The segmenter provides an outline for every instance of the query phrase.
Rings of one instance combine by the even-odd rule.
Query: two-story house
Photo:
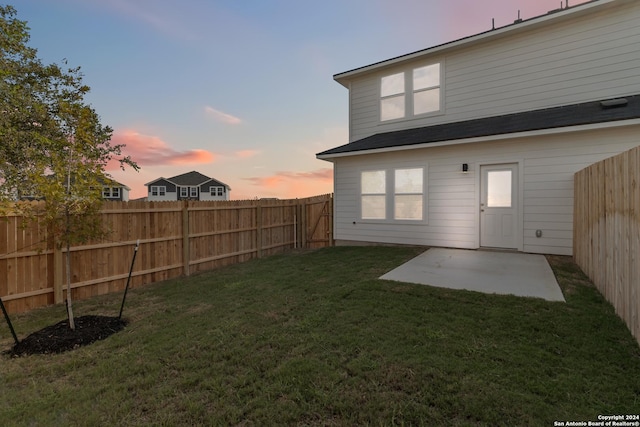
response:
[[[365,242],[422,245],[473,249],[485,247],[553,254],[571,254],[573,238],[573,173],[595,162],[640,145],[640,0],[596,0],[571,7],[566,6],[547,14],[451,42],[337,74],[333,79],[349,90],[349,143],[317,154],[318,158],[334,163],[335,237],[338,244]]]
[[[229,200],[231,188],[226,184],[195,171],[194,171],[168,178],[161,177],[144,185],[148,187],[148,201],[166,201],[189,200],[209,201],[218,200]]]

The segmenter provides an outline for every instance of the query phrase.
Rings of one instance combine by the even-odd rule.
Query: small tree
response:
[[[137,165],[128,157],[122,157],[122,145],[111,145],[112,128],[101,125],[98,114],[83,100],[90,88],[83,84],[80,68],[63,69],[57,65],[44,65],[37,57],[37,51],[27,46],[29,37],[26,23],[15,18],[16,12],[11,6],[0,6],[0,163],[0,208],[14,210],[28,220],[38,219],[43,222],[58,245],[66,247],[67,293],[67,305],[70,328],[75,329],[71,298],[70,275],[70,246],[98,238],[104,233],[100,213],[102,202],[101,189],[109,178],[104,169],[110,160],[119,159],[121,168],[129,166],[137,170]],[[13,203],[25,195],[41,199],[44,203]]]

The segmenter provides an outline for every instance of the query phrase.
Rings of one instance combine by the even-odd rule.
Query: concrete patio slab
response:
[[[454,289],[460,289],[497,294],[510,294],[518,296],[542,298],[551,301],[565,301],[554,274],[544,256],[511,252],[496,252],[492,251],[431,248],[417,257],[380,277],[380,279],[421,284]]]

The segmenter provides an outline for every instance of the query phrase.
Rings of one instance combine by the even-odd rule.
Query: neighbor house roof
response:
[[[112,178],[105,175],[103,175],[98,181],[103,185],[105,186],[120,187],[130,191],[130,188],[126,185],[119,182]],[[54,179],[56,175],[52,174],[47,176],[47,179]],[[69,178],[71,178],[71,182],[75,184],[75,179],[76,179],[74,175],[73,175]]]
[[[117,181],[112,178],[106,177],[105,178],[103,182],[103,185],[110,185],[114,187],[121,187],[129,191],[131,190],[128,186]]]
[[[350,80],[363,74],[376,71],[391,66],[416,59],[440,54],[461,48],[468,48],[475,44],[498,38],[509,36],[515,33],[526,31],[551,24],[564,19],[568,19],[582,14],[591,13],[600,8],[625,2],[630,2],[636,0],[593,0],[572,6],[563,6],[563,1],[560,8],[552,10],[545,14],[524,20],[516,19],[513,23],[459,39],[375,63],[340,73],[334,75],[334,80],[348,88]]]
[[[570,127],[636,119],[640,119],[640,94],[626,97],[596,101],[510,114],[470,120],[376,134],[317,154],[318,158],[338,157],[347,153],[354,154],[371,150],[385,149],[466,139]]]
[[[215,185],[223,186],[230,189],[229,185],[217,180],[204,175],[196,171],[193,171],[186,173],[169,178],[161,177],[157,179],[145,184],[146,187],[156,182],[161,180],[165,180],[179,186],[198,186],[210,182],[217,184]]]
[[[196,171],[192,171],[187,173],[186,173],[172,177],[173,178],[168,178],[168,180],[178,185],[185,186],[196,186],[204,183],[212,179]]]

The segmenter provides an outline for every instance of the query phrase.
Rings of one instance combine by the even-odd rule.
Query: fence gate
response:
[[[326,198],[315,202],[311,201],[305,206],[308,220],[308,229],[306,231],[305,248],[317,248],[329,246],[333,246],[333,198]]]

